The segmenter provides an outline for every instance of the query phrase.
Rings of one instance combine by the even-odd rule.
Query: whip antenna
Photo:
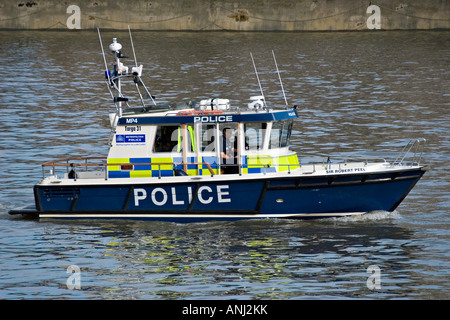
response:
[[[128,29],[131,42],[132,49],[135,62],[135,66],[138,67],[135,51],[132,37],[130,28],[128,25]]]
[[[131,44],[134,58],[135,62],[135,66],[138,67],[138,65],[135,50],[130,28],[128,25],[128,28]],[[148,90],[139,75],[139,77],[137,77],[137,79],[142,85],[150,98],[155,106],[157,105],[153,97],[153,96]],[[139,95],[142,103],[145,109],[145,104],[141,93],[137,82],[135,82],[135,85]]]
[[[134,45],[131,33],[131,30],[129,26],[128,27],[129,35],[132,49],[135,63],[135,66],[138,67],[137,60],[135,52]],[[137,82],[135,80],[135,83],[136,89],[138,93],[142,104],[145,109],[145,103],[144,101],[141,93]],[[139,80],[140,82],[140,79]]]
[[[103,46],[102,42],[99,28],[97,28],[99,39],[100,44],[102,52],[104,62],[105,66],[105,71],[108,71],[107,63],[106,60]]]
[[[110,83],[111,83],[110,75],[107,64],[104,50],[100,33],[100,29],[98,28],[97,28],[99,39],[100,44],[102,52],[102,54],[105,66],[105,76],[107,79],[109,84]],[[114,98],[114,95],[111,90],[109,86],[107,84],[107,87],[112,97]]]
[[[258,74],[255,63],[253,57],[252,53],[250,51],[250,54],[254,68],[258,83],[260,88],[261,94],[263,98],[263,100],[265,107],[267,107],[263,91]]]
[[[284,98],[286,105],[287,107],[288,105],[288,104],[285,93],[283,86],[282,80],[280,74],[277,63],[274,52],[272,49],[272,53],[276,68],[280,83]]]

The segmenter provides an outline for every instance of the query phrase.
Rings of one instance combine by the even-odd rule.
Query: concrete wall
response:
[[[381,0],[375,1],[363,0],[245,0],[241,1],[225,0],[76,0],[63,1],[57,0],[0,0],[0,29],[92,29],[98,27],[102,29],[127,29],[129,25],[132,30],[183,30],[202,31],[219,30],[242,31],[327,31],[380,29],[385,30],[413,30],[450,29],[450,0]]]

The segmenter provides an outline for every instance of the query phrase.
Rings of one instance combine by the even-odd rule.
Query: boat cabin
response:
[[[131,68],[131,72],[119,61],[123,56],[121,51],[122,47],[115,37],[109,48],[114,55],[114,63],[113,72],[109,71],[105,60],[105,80],[116,105],[117,112],[110,115],[113,134],[107,161],[107,178],[124,178],[163,177],[184,175],[193,176],[231,174],[263,174],[290,171],[299,168],[298,158],[295,152],[289,150],[289,143],[293,122],[297,115],[296,109],[286,109],[277,111],[267,108],[264,96],[253,96],[247,107],[243,109],[232,107],[228,99],[206,99],[197,103],[193,101],[184,103],[165,105],[157,104],[141,79],[143,67],[135,62],[136,66]],[[131,107],[128,102],[131,98],[123,96],[121,80],[131,79],[137,90],[136,101],[141,101],[142,107]],[[142,93],[146,94],[153,104],[149,105],[145,104]],[[122,103],[128,107],[122,109]]]
[[[149,107],[126,109],[112,121],[114,131],[108,156],[108,178],[119,178],[162,177],[185,175],[191,176],[233,174],[266,174],[293,170],[299,168],[298,155],[289,149],[289,144],[293,121],[298,115],[295,109],[277,111],[263,108],[263,100],[259,97],[254,97],[245,110],[231,107],[228,99],[206,99],[199,103],[191,102],[174,105],[158,105]]]

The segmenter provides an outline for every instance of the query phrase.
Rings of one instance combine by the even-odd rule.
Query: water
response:
[[[376,212],[360,217],[310,221],[276,220],[182,224],[126,221],[41,221],[9,216],[9,209],[33,202],[32,187],[42,176],[40,163],[69,155],[106,155],[109,136],[107,114],[113,107],[103,82],[103,62],[96,32],[12,32],[0,31],[0,63],[2,70],[0,85],[0,155],[1,159],[0,188],[0,299],[348,299],[450,299],[450,219],[449,215],[450,97],[450,32],[278,33],[192,33],[136,32],[133,36],[139,62],[144,64],[144,80],[159,102],[166,102],[217,97],[230,99],[234,105],[247,103],[250,96],[260,94],[249,53],[253,53],[267,101],[270,105],[285,104],[270,50],[275,51],[288,102],[299,105],[300,116],[294,127],[293,148],[301,154],[315,153],[351,156],[363,154],[394,158],[409,138],[427,138],[424,161],[432,167],[394,213]],[[125,46],[125,54],[132,57],[127,32],[103,32],[105,49],[114,36]],[[80,274],[67,272],[69,266],[78,266]],[[81,288],[69,289],[70,284],[79,284]],[[379,287],[371,279],[380,278]],[[67,285],[70,276],[76,279]]]

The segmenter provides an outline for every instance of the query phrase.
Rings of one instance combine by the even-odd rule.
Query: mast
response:
[[[255,73],[258,83],[261,93],[261,94],[263,101],[264,107],[268,107],[267,106],[264,94],[259,77],[254,60],[252,53],[250,51],[250,54],[254,69]]]
[[[286,108],[288,107],[288,104],[284,89],[281,77],[280,72],[278,68],[277,62],[276,60],[274,51],[272,49],[272,53],[276,68],[277,72],[281,87],[285,102]]]
[[[122,45],[121,44],[117,42],[117,38],[113,38],[113,42],[109,47],[110,51],[114,54],[114,67],[112,76],[113,78],[117,77],[114,81],[115,83],[115,87],[118,93],[118,97],[114,98],[116,99],[114,100],[118,102],[118,113],[120,118],[122,115],[122,102],[118,98],[122,96],[121,91],[121,81],[119,77],[118,78],[117,76],[122,73],[123,64],[119,61],[122,56],[122,52],[121,54]]]

